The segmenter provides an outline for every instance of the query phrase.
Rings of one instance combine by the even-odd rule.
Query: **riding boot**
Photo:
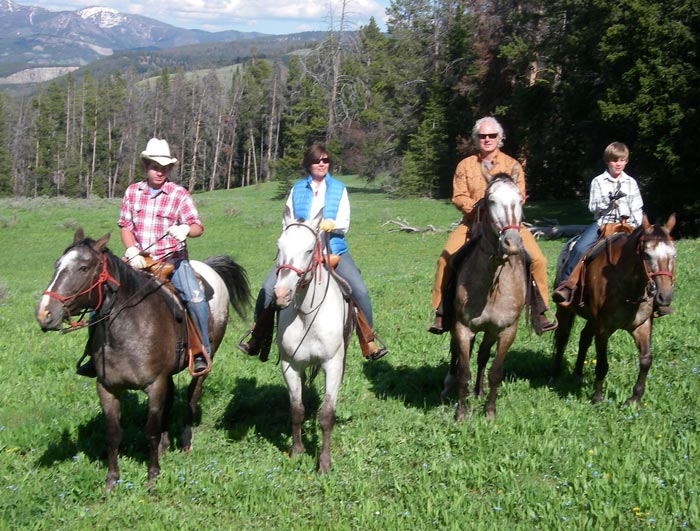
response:
[[[434,318],[432,324],[428,327],[428,331],[433,334],[440,335],[444,333],[445,331],[443,327],[443,318],[442,314],[438,313],[438,310],[434,310]]]
[[[428,328],[428,332],[433,334],[440,335],[445,332],[446,321],[443,314],[443,305],[442,300],[434,312],[434,318],[432,324]]]
[[[563,307],[568,307],[573,302],[574,294],[576,290],[583,267],[583,259],[576,264],[576,265],[568,277],[568,278],[561,282],[557,288],[552,292],[552,300],[560,306]]]
[[[270,304],[262,310],[255,323],[238,342],[237,347],[244,353],[253,356],[259,356],[261,361],[267,361],[271,347],[274,330],[274,325],[277,308],[274,304]]]
[[[81,365],[78,365],[76,369],[76,374],[86,377],[91,378],[95,378],[97,375],[96,368],[92,357],[88,357],[87,361]],[[83,358],[78,362],[80,364]]]
[[[358,338],[363,356],[367,359],[373,360],[377,360],[388,354],[388,349],[374,333],[367,320],[364,314],[357,305],[354,305],[355,309],[355,317],[356,329]],[[377,345],[377,341],[381,342],[381,346]]]

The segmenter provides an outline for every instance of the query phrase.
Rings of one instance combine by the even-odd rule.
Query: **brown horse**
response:
[[[526,299],[526,269],[520,229],[522,214],[522,197],[515,182],[517,175],[498,174],[489,182],[484,199],[484,218],[476,234],[469,242],[458,272],[454,306],[455,312],[451,333],[451,359],[450,368],[444,383],[443,398],[455,383],[455,375],[458,386],[458,405],[454,417],[458,421],[467,416],[466,399],[470,377],[469,360],[476,333],[484,332],[477,359],[477,375],[474,391],[474,396],[483,397],[483,373],[490,356],[491,347],[497,342],[496,353],[488,374],[489,393],[485,406],[486,418],[494,418],[497,391],[503,376],[503,363],[507,351],[515,339],[519,317]]]
[[[133,269],[106,248],[110,235],[106,234],[97,241],[84,237],[82,229],[77,229],[73,243],[56,262],[54,274],[36,309],[36,317],[43,330],[59,330],[64,322],[75,325],[70,318],[88,308],[91,312],[88,341],[85,349],[92,357],[97,370],[97,391],[105,417],[108,467],[106,489],[111,490],[119,478],[118,449],[121,437],[120,416],[120,396],[124,390],[143,390],[148,396],[148,412],[145,430],[150,449],[148,480],[149,486],[160,472],[159,457],[169,446],[168,429],[174,394],[173,375],[188,367],[188,361],[183,307],[168,288],[156,278]],[[227,256],[215,256],[202,262],[192,261],[191,265],[211,288],[209,327],[212,359],[223,338],[227,326],[229,302],[241,317],[247,305],[250,294],[245,270]],[[188,405],[182,439],[184,449],[189,450],[192,440],[192,425],[205,376],[193,377],[188,389]]]
[[[626,401],[626,405],[633,403],[639,405],[645,389],[646,378],[652,362],[651,341],[654,308],[668,308],[674,297],[675,246],[670,234],[675,224],[675,215],[671,215],[664,225],[651,225],[644,215],[642,225],[629,234],[619,233],[608,238],[603,249],[586,261],[585,269],[582,273],[582,286],[575,291],[573,303],[567,307],[558,304],[557,315],[559,325],[554,337],[555,349],[552,372],[554,378],[560,374],[563,355],[576,314],[587,321],[580,335],[578,353],[574,374],[581,379],[587,351],[595,337],[596,357],[596,377],[592,402],[601,402],[603,382],[608,371],[607,346],[609,338],[616,330],[623,329],[631,333],[639,353],[639,373],[631,395]]]

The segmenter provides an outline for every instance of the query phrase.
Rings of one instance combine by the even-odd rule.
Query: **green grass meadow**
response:
[[[116,226],[119,201],[46,199],[0,200],[0,529],[52,530],[133,529],[282,529],[287,530],[424,529],[700,529],[700,316],[693,302],[700,300],[698,240],[678,240],[675,314],[655,321],[652,350],[655,355],[641,409],[622,407],[637,376],[637,352],[629,335],[617,331],[609,346],[610,368],[602,404],[591,406],[594,354],[590,351],[582,387],[569,376],[575,359],[576,339],[567,348],[564,378],[548,387],[552,335],[536,336],[523,323],[507,357],[494,422],[485,421],[481,402],[471,399],[472,415],[460,425],[453,422],[454,398],[442,404],[439,396],[449,360],[448,337],[427,334],[434,264],[457,212],[449,202],[425,199],[394,200],[358,179],[348,179],[353,218],[348,242],[372,295],[377,329],[391,353],[377,362],[364,362],[356,338],[349,347],[345,379],[340,392],[332,441],[332,472],[321,477],[314,473],[321,432],[315,414],[323,393],[322,376],[306,390],[305,455],[291,459],[287,452],[291,442],[287,392],[279,368],[275,346],[267,364],[241,354],[234,345],[249,324],[233,316],[204,391],[192,451],[187,455],[174,444],[161,461],[161,474],[152,490],[146,489],[147,446],[143,431],[146,415],[145,394],[132,392],[122,401],[121,480],[110,494],[104,495],[105,475],[103,419],[93,381],[73,374],[88,332],[42,333],[34,319],[34,308],[52,275],[54,262],[69,244],[78,225],[95,238],[112,231],[111,250],[123,253]],[[248,188],[195,195],[207,231],[189,242],[191,258],[228,253],[246,268],[254,295],[273,262],[283,204],[273,183]],[[584,205],[571,203],[526,204],[526,219],[557,218],[564,223],[585,223],[589,218]],[[175,377],[177,392],[171,440],[177,440],[189,377],[184,373]],[[549,261],[550,280],[562,241],[544,241],[540,243]],[[438,230],[413,233],[393,231],[399,218],[420,229],[432,225]]]

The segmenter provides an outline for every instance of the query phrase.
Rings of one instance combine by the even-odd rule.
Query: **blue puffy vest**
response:
[[[293,203],[294,217],[308,220],[310,216],[310,210],[313,197],[313,191],[311,185],[312,177],[307,175],[307,178],[299,181],[293,186],[293,194],[292,201]],[[345,186],[339,181],[327,174],[325,178],[326,186],[326,190],[324,199],[323,218],[335,220]],[[332,253],[340,255],[348,252],[348,247],[343,234],[337,234],[331,231],[329,243]]]

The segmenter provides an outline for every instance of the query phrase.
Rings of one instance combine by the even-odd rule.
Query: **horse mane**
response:
[[[128,294],[148,290],[154,291],[160,289],[160,285],[153,277],[140,273],[125,263],[107,247],[104,247],[101,252],[107,259],[107,269],[119,282],[120,287]],[[85,246],[98,252],[100,251],[95,247],[96,241],[91,238],[84,238],[69,246],[64,253],[77,247]]]

